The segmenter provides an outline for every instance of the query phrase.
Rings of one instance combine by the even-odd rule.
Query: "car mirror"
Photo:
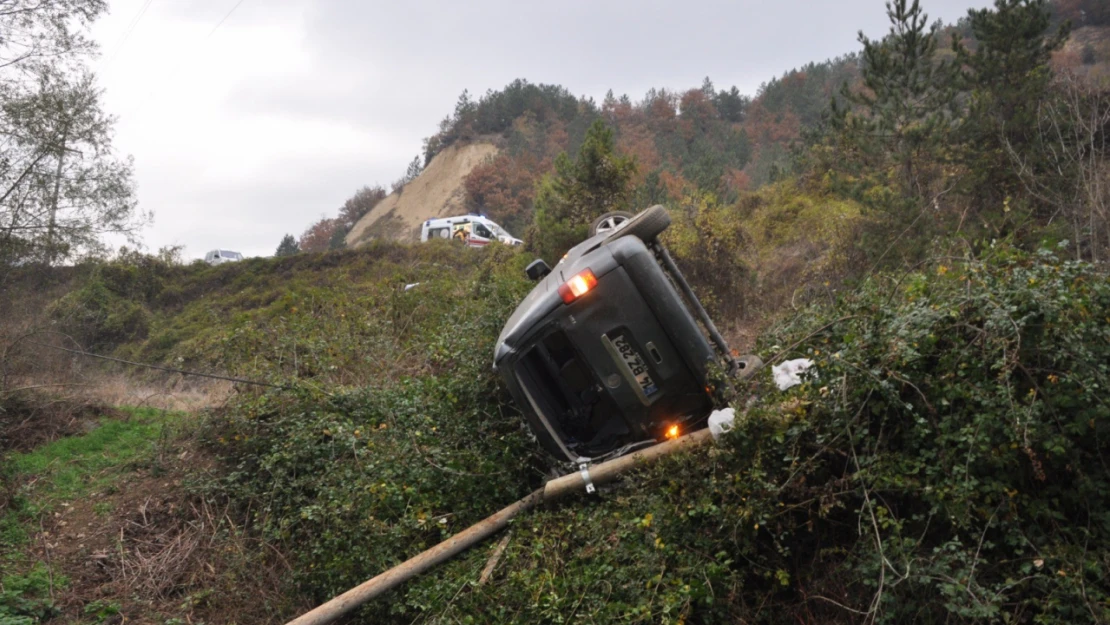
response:
[[[526,273],[529,278],[534,281],[538,281],[547,275],[551,273],[551,269],[543,259],[536,259],[526,267]]]

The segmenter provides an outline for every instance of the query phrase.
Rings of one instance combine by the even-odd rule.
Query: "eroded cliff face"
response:
[[[357,247],[375,239],[383,239],[412,242],[419,240],[420,225],[429,218],[466,213],[463,181],[473,168],[498,152],[498,148],[490,142],[476,142],[463,145],[452,145],[435,156],[421,174],[399,191],[388,196],[357,222],[345,238],[348,247]]]

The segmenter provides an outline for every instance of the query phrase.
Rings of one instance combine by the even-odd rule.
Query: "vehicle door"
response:
[[[488,245],[493,240],[495,240],[495,236],[489,227],[479,222],[474,222],[468,244],[473,247],[482,247]]]

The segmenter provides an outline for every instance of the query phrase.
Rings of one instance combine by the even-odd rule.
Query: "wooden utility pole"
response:
[[[580,470],[548,482],[540,489],[426,551],[348,591],[286,624],[289,625],[322,625],[329,623],[414,577],[452,558],[472,546],[505,528],[513,518],[540,505],[560,499],[573,493],[593,492],[594,486],[612,481],[626,471],[677,452],[700,447],[713,440],[710,429],[703,429],[670,441],[653,446],[591,467],[583,466]]]

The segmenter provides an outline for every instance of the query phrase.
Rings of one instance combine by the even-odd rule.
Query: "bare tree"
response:
[[[1043,148],[1038,164],[1023,157],[1007,143],[1008,152],[1018,168],[1021,179],[1028,191],[1054,209],[1049,220],[1066,219],[1076,243],[1074,247],[1077,259],[1096,260],[1110,260],[1110,90],[1096,86],[1076,74],[1064,71],[1055,77],[1050,96],[1041,105],[1038,112],[1038,130]]]

